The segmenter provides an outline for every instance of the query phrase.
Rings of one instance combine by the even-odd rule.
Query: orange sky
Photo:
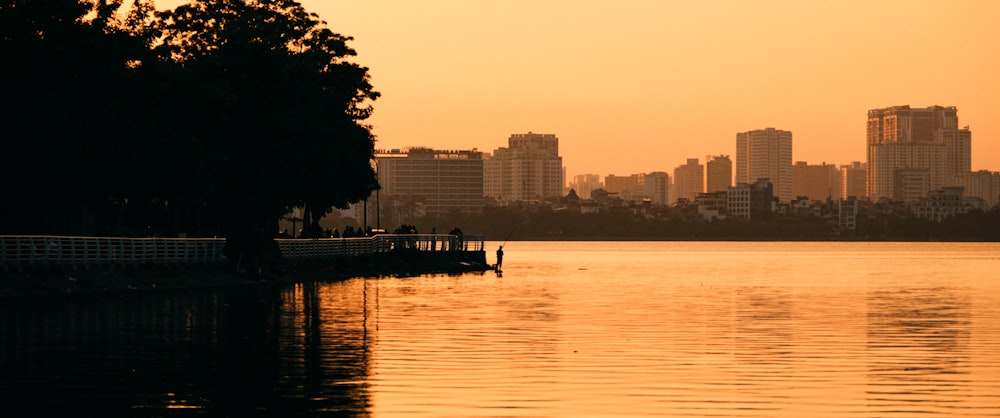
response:
[[[382,93],[371,120],[379,149],[413,146],[490,151],[506,145],[510,133],[556,133],[568,176],[585,173],[625,175],[655,171],[671,172],[688,158],[704,159],[707,154],[735,154],[735,133],[768,127],[793,131],[793,160],[841,164],[865,160],[866,110],[891,106],[957,106],[960,125],[971,127],[973,142],[972,169],[1000,170],[1000,1],[836,1],[500,0],[367,0],[301,0],[308,10],[318,13],[335,32],[354,37],[357,64],[369,67],[375,88]],[[184,1],[159,0],[159,8],[172,7]]]

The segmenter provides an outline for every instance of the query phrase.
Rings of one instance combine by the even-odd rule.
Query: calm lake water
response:
[[[5,301],[0,308],[0,416],[344,416],[415,417],[524,416],[821,417],[1000,416],[1000,243],[630,242],[508,242],[502,278],[493,273],[351,280],[336,282],[71,299],[57,302]],[[489,262],[498,243],[487,243]]]

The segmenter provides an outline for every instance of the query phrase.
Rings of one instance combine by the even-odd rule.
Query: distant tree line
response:
[[[1000,241],[1000,208],[994,208],[986,212],[976,211],[948,217],[940,221],[924,219],[905,213],[874,213],[859,216],[856,229],[840,230],[835,219],[808,215],[774,214],[766,219],[717,219],[707,220],[685,213],[683,209],[663,207],[644,211],[634,208],[617,208],[597,213],[583,213],[566,210],[556,210],[544,205],[514,205],[502,207],[487,207],[482,214],[468,215],[455,213],[441,217],[408,219],[421,232],[428,232],[435,226],[440,230],[442,225],[460,225],[467,234],[483,234],[492,240],[502,240],[509,236],[511,240],[798,240],[927,241]]]
[[[196,0],[170,11],[156,11],[150,1],[96,0],[2,0],[0,10],[0,130],[3,140],[3,203],[0,207],[0,234],[177,235],[234,237],[273,234],[278,220],[293,207],[304,207],[305,222],[312,227],[329,210],[362,200],[379,186],[371,162],[375,140],[364,121],[372,113],[371,102],[378,97],[369,81],[368,69],[347,61],[355,52],[347,44],[352,38],[334,33],[294,0]]]

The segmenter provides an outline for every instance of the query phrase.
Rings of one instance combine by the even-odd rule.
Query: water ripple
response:
[[[0,401],[4,416],[76,416],[519,416],[827,417],[1000,416],[1000,284],[991,280],[1000,269],[999,244],[883,243],[516,243],[506,246],[505,276],[479,275],[365,279],[288,286],[150,294],[55,303],[8,304],[0,307]]]

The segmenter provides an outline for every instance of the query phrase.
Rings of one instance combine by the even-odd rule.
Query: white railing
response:
[[[158,263],[191,263],[220,261],[224,259],[223,248],[225,243],[225,239],[171,238],[127,238],[60,236],[0,236],[0,265],[10,266],[46,264],[79,265]]]
[[[434,234],[382,234],[371,237],[357,238],[284,239],[277,239],[283,257],[290,258],[318,258],[336,256],[351,256],[384,252],[400,249],[412,249],[431,252],[466,251],[483,251],[485,238],[481,235],[467,235],[463,236]]]
[[[0,267],[40,265],[127,265],[144,263],[163,264],[180,264],[224,261],[225,239],[209,238],[131,238],[19,235],[0,236]],[[484,236],[461,236],[424,234],[402,235],[388,234],[358,238],[298,239],[276,239],[283,257],[300,259],[339,256],[355,256],[408,248],[424,251],[482,251],[484,247]]]

